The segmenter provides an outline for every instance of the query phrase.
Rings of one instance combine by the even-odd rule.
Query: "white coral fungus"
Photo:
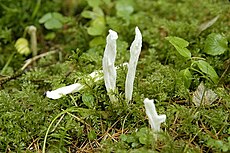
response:
[[[154,132],[159,132],[160,130],[160,125],[163,121],[164,123],[166,119],[166,115],[165,114],[161,115],[159,115],[157,114],[154,102],[154,100],[149,100],[147,97],[144,101],[145,109],[146,109],[146,113],[148,117],[150,125]]]
[[[58,99],[62,97],[64,95],[72,93],[77,92],[84,88],[85,85],[78,83],[73,84],[68,86],[62,87],[52,91],[47,91],[46,94],[47,97],[53,99]],[[92,81],[92,79],[95,83],[96,82],[102,79],[102,74],[101,76],[102,71],[101,70],[99,71],[95,71],[90,74],[89,75],[90,78],[87,79],[87,81]]]
[[[116,69],[115,65],[116,51],[116,41],[118,37],[117,33],[115,31],[111,30],[109,30],[109,33],[106,40],[106,45],[105,49],[102,63],[103,67],[104,78],[106,89],[108,93],[115,90],[116,86]],[[111,101],[115,101],[113,100],[115,99],[110,96]]]
[[[133,85],[135,77],[136,69],[137,64],[139,56],[141,51],[142,43],[142,36],[140,31],[137,26],[135,29],[135,34],[136,32],[135,38],[131,45],[130,50],[130,58],[128,66],[128,72],[126,77],[125,88],[125,96],[127,101],[130,101],[132,99]]]
[[[76,92],[80,90],[85,86],[79,83],[76,83],[71,85],[63,87],[62,87],[52,91],[47,91],[46,94],[47,97],[53,99],[58,99],[62,97],[64,95],[71,93]]]

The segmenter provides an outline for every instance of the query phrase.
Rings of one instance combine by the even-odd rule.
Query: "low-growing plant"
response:
[[[181,74],[184,80],[184,83],[187,88],[189,88],[192,80],[192,77],[191,70],[199,73],[205,78],[216,84],[218,83],[219,79],[219,77],[216,72],[214,68],[207,62],[206,62],[204,58],[200,57],[193,57],[191,56],[191,52],[187,48],[189,44],[190,43],[183,39],[178,37],[173,37],[171,36],[166,38],[176,49],[179,54],[185,58],[185,60],[190,60],[191,65],[187,68],[180,71]],[[219,34],[215,34],[213,33],[208,36],[205,42],[205,44],[204,51],[208,54],[213,55],[217,55],[222,54],[226,51],[228,50],[228,42],[226,38]]]

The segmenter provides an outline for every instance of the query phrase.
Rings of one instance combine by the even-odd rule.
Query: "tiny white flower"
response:
[[[154,100],[149,100],[147,97],[144,101],[144,103],[146,111],[147,117],[148,115],[149,122],[153,131],[157,132],[160,131],[160,124],[164,122],[165,122],[166,118],[166,115],[165,114],[161,115],[159,115],[157,114],[154,102]]]
[[[104,76],[105,86],[108,93],[115,90],[116,86],[116,69],[115,65],[116,51],[116,41],[118,37],[117,33],[115,31],[111,30],[109,30],[109,33],[106,40],[106,45],[105,49],[102,63]],[[111,101],[113,101],[115,100],[113,96],[110,96]]]
[[[136,70],[136,68],[139,56],[141,51],[142,43],[142,36],[140,31],[137,26],[135,29],[135,34],[136,32],[135,38],[131,45],[130,50],[130,58],[128,66],[128,72],[126,77],[125,90],[125,94],[126,100],[130,101],[132,98],[133,86]]]

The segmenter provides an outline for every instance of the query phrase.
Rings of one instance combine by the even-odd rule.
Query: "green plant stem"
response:
[[[2,70],[1,69],[1,74],[5,74],[4,73],[12,60],[15,53],[12,53],[9,58],[7,62],[4,66]]]
[[[37,0],[37,2],[32,14],[32,17],[31,17],[33,20],[36,15],[41,5],[41,0]]]
[[[54,122],[61,116],[66,113],[68,113],[68,112],[73,110],[73,107],[70,108],[65,110],[60,113],[53,119],[48,128],[45,135],[44,140],[42,151],[42,153],[45,153],[46,148],[45,144],[46,146],[46,142],[47,140],[48,134]]]
[[[191,57],[192,60],[204,60],[205,61],[207,59],[200,57]]]
[[[211,82],[214,82],[212,80],[203,73],[200,71],[192,67],[190,67],[190,69],[199,73],[205,78]]]

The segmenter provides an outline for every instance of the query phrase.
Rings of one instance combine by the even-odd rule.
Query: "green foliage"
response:
[[[136,148],[140,146],[145,145],[150,148],[153,146],[154,140],[153,132],[151,131],[149,130],[151,129],[146,128],[142,128],[137,132],[135,132],[131,134],[127,135],[123,134],[124,135],[120,135],[120,139],[125,143],[126,143],[132,147],[130,148]]]
[[[168,39],[170,43],[175,47],[179,54],[186,58],[191,58],[191,54],[189,50],[186,48],[189,44],[190,43],[185,40],[181,38],[177,37],[166,37],[167,41]]]
[[[185,87],[188,88],[190,87],[192,80],[192,75],[190,71],[189,72],[189,68],[188,68],[181,70],[179,73],[179,74],[183,79]]]
[[[91,19],[90,24],[91,25],[87,28],[87,32],[89,35],[96,36],[98,36],[91,40],[90,45],[91,47],[96,46],[102,44],[104,44],[104,41],[101,36],[103,36],[105,34],[106,26],[105,16],[103,10],[98,6],[102,4],[102,2],[101,0],[93,1],[89,0],[87,1],[89,6],[92,7],[92,11],[86,10],[85,10],[80,14],[85,18]]]
[[[209,34],[205,42],[204,50],[207,54],[212,55],[219,55],[224,53],[228,48],[228,42],[226,38],[220,34],[212,33],[213,34]]]
[[[116,3],[116,12],[117,16],[122,18],[127,21],[131,20],[130,19],[131,14],[134,12],[133,1],[131,0],[118,0]]]
[[[48,13],[47,13],[43,16],[42,17],[39,21],[40,24],[44,24],[45,28],[49,30],[55,29],[59,29],[63,27],[63,25],[66,21],[66,18],[61,14],[57,12],[50,12]]]
[[[197,63],[197,65],[201,71],[209,76],[214,83],[217,83],[219,78],[212,66],[209,65],[211,64],[209,64],[205,61],[201,60],[197,60],[199,61],[194,62],[196,65]]]
[[[0,16],[0,27],[3,31],[0,30],[3,38],[0,40],[1,42],[3,41],[9,43],[12,41],[11,37],[17,37],[21,36],[23,32],[25,27],[34,24],[37,28],[38,18],[39,18],[49,11],[60,11],[61,1],[55,1],[51,0],[47,1],[41,0],[35,1],[37,2],[27,0],[23,1],[7,0],[3,0],[0,6],[0,11],[1,9]],[[41,1],[42,1],[42,6],[38,3],[41,3]]]
[[[83,94],[82,96],[82,100],[85,105],[90,108],[93,108],[94,104],[95,104],[94,97],[93,95],[87,94]]]
[[[208,146],[213,148],[214,147],[216,148],[213,150],[223,152],[228,152],[230,149],[229,145],[230,147],[230,137],[228,137],[228,142],[227,142],[220,140],[210,139],[207,143]]]
[[[166,38],[176,49],[179,53],[187,59],[191,59],[191,68],[193,70],[198,71],[192,67],[195,63],[197,65],[201,72],[200,71],[201,75],[203,73],[207,75],[216,85],[219,79],[219,78],[216,72],[212,66],[210,64],[203,60],[197,60],[197,61],[192,59],[191,58],[191,52],[186,48],[188,45],[190,43],[181,38],[177,37],[166,37]],[[185,86],[186,86],[188,89],[191,83],[191,81],[190,83],[192,76],[188,68],[184,69],[186,70],[181,70],[181,75],[184,81]],[[210,41],[209,37],[207,40],[209,39],[209,41]],[[207,43],[206,44],[207,46]]]

